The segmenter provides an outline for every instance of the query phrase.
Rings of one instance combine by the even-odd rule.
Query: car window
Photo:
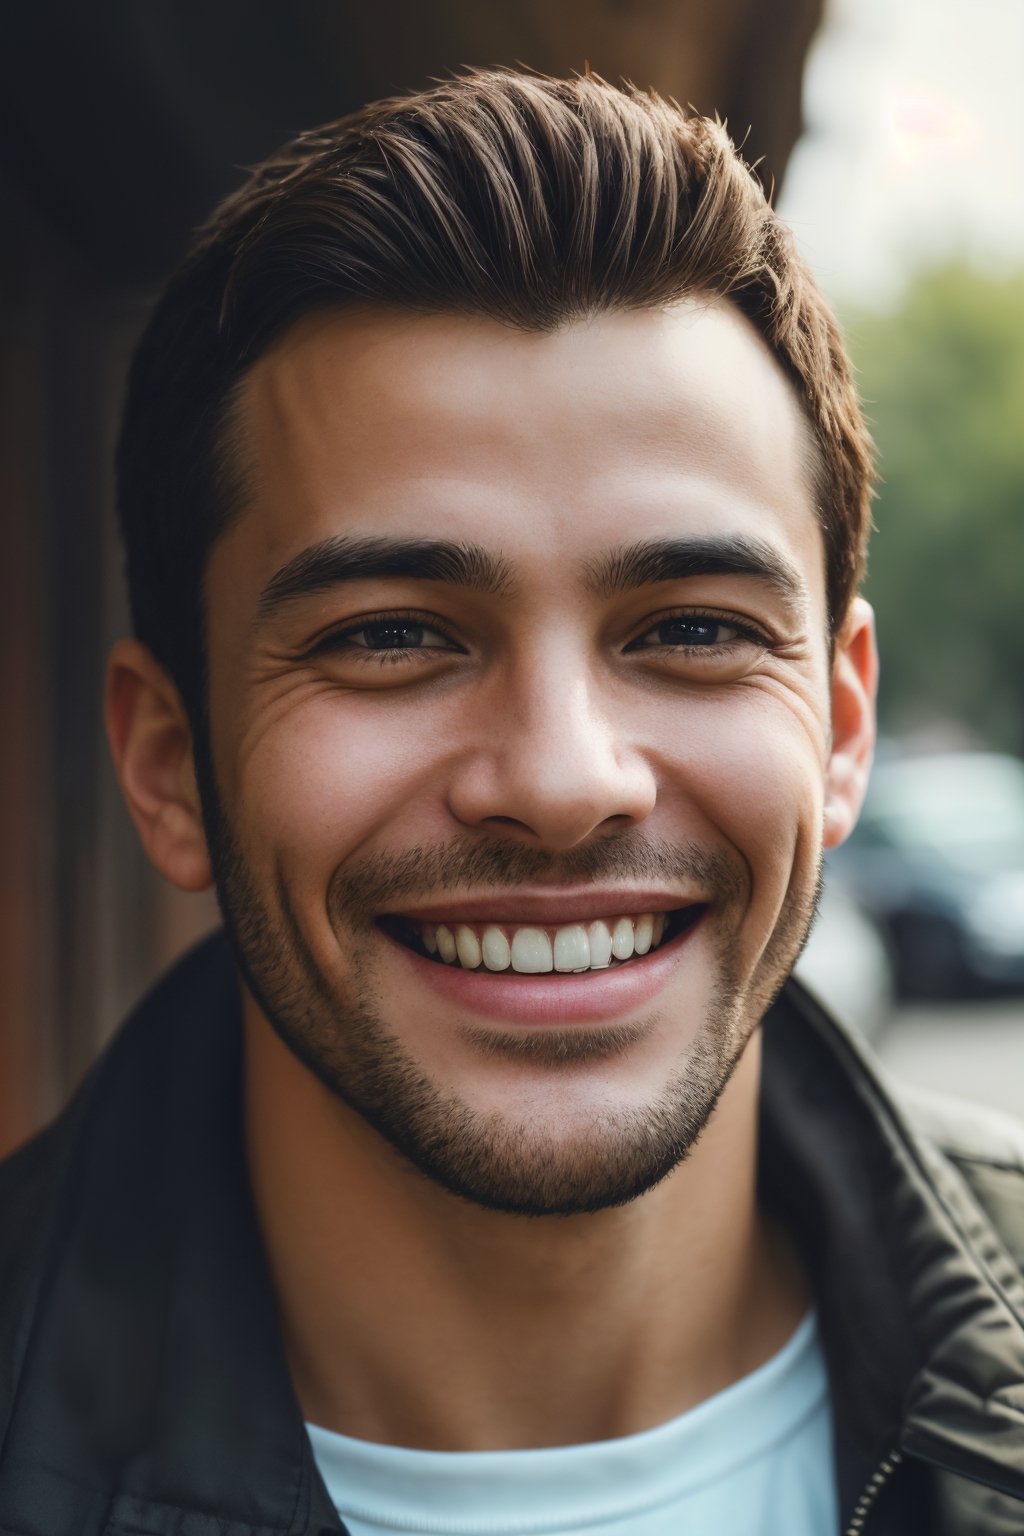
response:
[[[885,766],[873,780],[862,823],[862,842],[911,849],[934,849],[991,845],[1024,845],[1024,766],[1010,758],[1003,759],[980,754],[975,759],[968,756],[903,762]]]

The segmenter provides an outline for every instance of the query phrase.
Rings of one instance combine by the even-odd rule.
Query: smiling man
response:
[[[599,80],[477,73],[304,136],[256,173],[210,222],[151,318],[130,383],[120,460],[121,510],[136,633],[111,655],[107,722],[123,791],[149,858],[182,889],[217,887],[226,928],[166,979],[121,1033],[61,1121],[0,1173],[6,1230],[0,1527],[30,1536],[429,1532],[818,1535],[839,1531],[994,1536],[1024,1525],[1024,1288],[1010,1250],[1024,1235],[1020,1140],[932,1107],[913,1126],[848,1038],[789,977],[813,918],[822,854],[852,829],[870,765],[876,664],[870,610],[857,593],[867,526],[871,455],[836,329],[790,242],[719,126]]]

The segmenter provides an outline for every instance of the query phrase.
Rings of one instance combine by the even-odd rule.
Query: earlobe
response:
[[[832,673],[832,741],[825,782],[823,842],[826,848],[835,847],[847,838],[855,825],[865,794],[875,746],[878,664],[873,611],[864,598],[855,598],[837,641]]]
[[[207,889],[213,882],[195,774],[191,728],[181,697],[171,677],[144,645],[128,638],[115,644],[108,662],[106,700],[107,733],[121,790],[147,855],[159,872],[181,889],[194,892]]]

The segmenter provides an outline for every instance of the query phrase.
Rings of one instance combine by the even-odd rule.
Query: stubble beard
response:
[[[517,846],[488,845],[439,850],[412,849],[337,874],[327,902],[334,930],[344,934],[349,981],[330,983],[303,935],[283,879],[276,881],[274,906],[263,894],[218,805],[211,815],[208,802],[207,827],[221,908],[243,978],[257,1005],[286,1046],[327,1088],[374,1129],[420,1173],[452,1194],[485,1209],[530,1217],[589,1213],[626,1204],[651,1189],[688,1157],[707,1125],[753,1030],[799,954],[813,920],[818,890],[789,901],[761,963],[771,969],[754,992],[740,980],[728,934],[720,934],[711,1004],[686,1056],[657,1096],[641,1108],[602,1108],[585,1130],[567,1138],[508,1113],[484,1113],[432,1081],[377,1011],[370,921],[365,917],[399,895],[498,885],[521,886],[541,878],[554,861]],[[459,1033],[477,1053],[554,1074],[625,1056],[658,1022],[650,1019],[596,1029],[493,1030],[463,1025]],[[699,881],[736,911],[741,882],[738,870],[719,854],[632,839],[615,853],[611,840],[558,867],[568,881],[607,876]]]

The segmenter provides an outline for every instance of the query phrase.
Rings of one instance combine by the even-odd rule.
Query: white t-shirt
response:
[[[308,1425],[315,1458],[329,1493],[352,1536],[382,1536],[397,1532],[436,1536],[723,1536],[833,1536],[838,1529],[827,1378],[813,1311],[779,1353],[758,1369],[681,1416],[644,1432],[614,1440],[555,1448],[489,1452],[440,1452],[404,1449],[354,1439]]]

